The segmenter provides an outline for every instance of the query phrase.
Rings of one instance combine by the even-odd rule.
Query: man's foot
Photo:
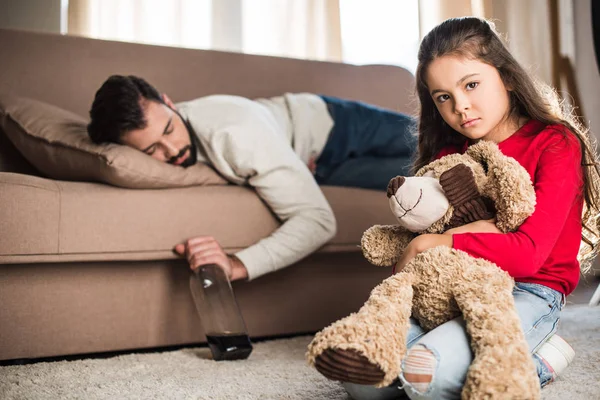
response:
[[[545,366],[549,369],[553,376],[552,380],[555,380],[557,376],[563,373],[566,368],[574,359],[575,352],[571,346],[562,338],[555,334],[540,347],[536,353],[541,359]]]

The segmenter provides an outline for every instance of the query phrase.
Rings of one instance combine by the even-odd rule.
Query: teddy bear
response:
[[[334,323],[317,333],[309,345],[307,355],[308,362],[328,378],[383,387],[391,384],[401,373],[401,361],[407,352],[406,341],[410,317],[415,317],[424,329],[430,330],[462,314],[474,354],[462,392],[462,399],[539,399],[541,395],[538,376],[515,307],[512,292],[514,281],[507,273],[491,262],[445,246],[440,246],[420,253],[407,263],[404,269],[392,275],[374,288],[366,302],[358,311]],[[488,141],[480,141],[467,149],[465,153],[447,155],[424,166],[412,177],[397,177],[390,181],[387,194],[390,206],[399,221],[398,225],[375,225],[364,232],[361,242],[363,254],[370,263],[380,266],[394,266],[411,240],[419,234],[445,232],[451,228],[495,216],[495,224],[502,233],[516,230],[535,209],[535,193],[529,174],[517,161],[502,154],[497,145]]]

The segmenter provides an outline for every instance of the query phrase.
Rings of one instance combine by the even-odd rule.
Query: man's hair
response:
[[[89,136],[93,142],[98,144],[107,142],[118,143],[123,134],[132,130],[146,128],[147,122],[144,117],[143,106],[144,99],[164,103],[158,91],[143,79],[135,76],[112,75],[106,80],[96,93],[90,111],[90,122],[87,128]]]

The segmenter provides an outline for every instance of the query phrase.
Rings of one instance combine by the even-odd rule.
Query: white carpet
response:
[[[327,380],[306,364],[304,355],[311,336],[257,343],[249,360],[229,362],[215,362],[211,360],[209,348],[198,348],[159,353],[132,354],[106,359],[92,359],[0,367],[0,399],[204,399],[208,400],[233,399],[349,399],[344,390],[336,383]],[[564,310],[559,332],[576,350],[576,359],[561,377],[542,391],[543,400],[579,400],[600,399],[600,307],[590,308],[584,305],[570,305]]]

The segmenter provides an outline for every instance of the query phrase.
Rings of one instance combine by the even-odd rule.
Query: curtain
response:
[[[243,25],[244,51],[252,53],[278,55],[299,58],[334,61],[342,61],[342,45],[339,0],[246,0],[243,6]]]
[[[339,0],[126,0],[69,0],[68,34],[78,35],[113,40],[118,40],[186,47],[210,49],[332,61],[342,61],[342,53]]]
[[[550,18],[549,13],[548,0],[455,0],[451,1],[441,0],[419,0],[420,8],[421,37],[425,35],[432,27],[448,18],[472,15],[489,19],[494,22],[499,33],[505,38],[508,48],[518,61],[539,79],[547,83],[552,83],[552,72]]]
[[[187,47],[206,48],[211,46],[211,0],[171,0],[167,1],[157,0],[69,0],[68,21],[68,33],[78,35],[104,39]]]

